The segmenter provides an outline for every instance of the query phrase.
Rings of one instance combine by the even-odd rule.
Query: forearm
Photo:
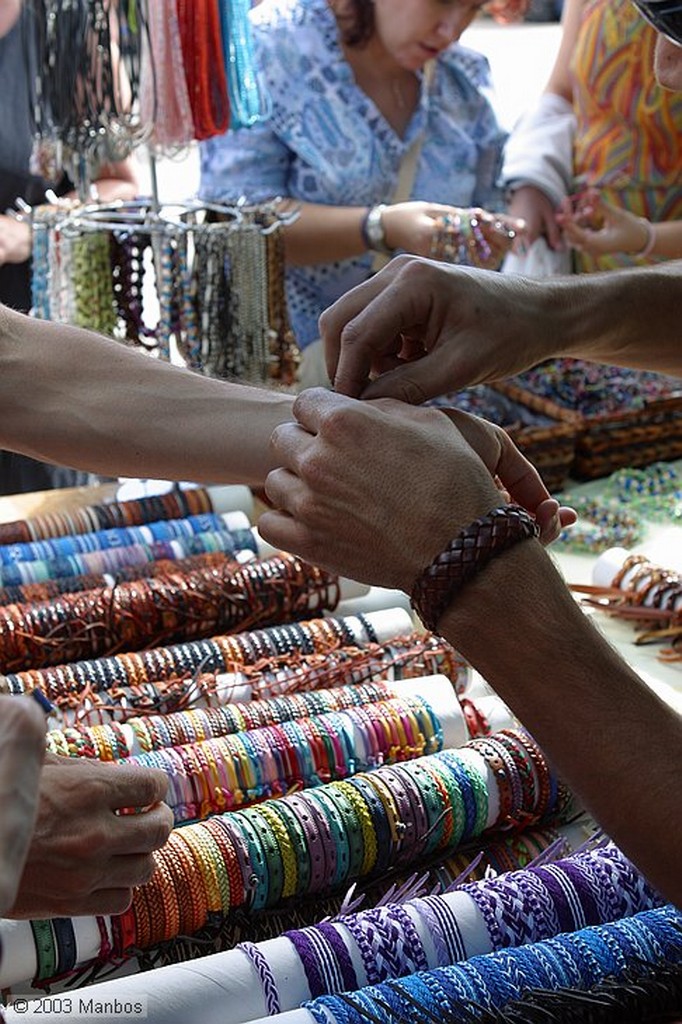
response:
[[[679,311],[682,300],[682,263],[676,261],[658,266],[560,279],[545,283],[539,296],[543,311],[530,302],[528,328],[537,336],[543,330],[546,336],[544,343],[546,357],[569,356],[627,367],[647,369],[682,376],[682,349],[679,343]]]
[[[287,262],[293,265],[310,265],[327,263],[359,256],[367,250],[362,235],[362,223],[367,211],[367,207],[346,207],[318,204],[302,203],[299,208],[299,215],[293,224],[287,227],[284,233]]]
[[[525,542],[491,562],[457,598],[439,624],[445,636],[466,656],[503,698],[538,741],[563,778],[581,798],[606,831],[668,898],[678,903],[682,898],[682,882],[679,865],[682,849],[682,802],[679,755],[682,748],[682,718],[655,696],[627,666],[581,612],[538,542]]]
[[[276,425],[289,419],[292,400],[284,394],[217,381],[152,359],[123,345],[76,328],[26,318],[0,306],[0,445],[32,456],[109,475],[152,476],[168,479],[190,479],[208,483],[233,482],[259,484],[272,466],[268,449],[269,436]]]

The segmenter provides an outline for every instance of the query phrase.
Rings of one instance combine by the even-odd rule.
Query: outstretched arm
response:
[[[682,376],[682,351],[679,344],[679,310],[682,299],[682,264],[676,261],[655,267],[537,281],[467,268],[459,268],[411,257],[397,257],[375,277],[351,290],[321,316],[320,330],[326,346],[327,368],[336,390],[352,396],[400,398],[414,404],[458,388],[511,376],[551,357],[569,356],[627,367],[643,368]]]
[[[495,688],[539,742],[561,775],[582,799],[601,825],[671,901],[682,900],[682,793],[680,789],[679,753],[682,748],[682,718],[657,698],[608,645],[582,613],[537,540],[527,540],[493,559],[453,600],[437,626]],[[490,473],[498,471],[516,500],[536,512],[544,503],[542,488],[518,452],[495,450],[495,435],[467,430],[467,436],[435,409],[409,409],[393,403],[360,403],[317,390],[302,393],[294,407],[298,423],[278,428],[272,442],[280,468],[269,476],[265,489],[277,510],[263,515],[259,528],[266,539],[343,575],[411,592],[417,577],[463,528],[501,503]]]
[[[108,475],[151,476],[167,479],[191,479],[207,483],[261,483],[271,466],[268,443],[273,427],[289,419],[292,399],[281,393],[218,381],[152,359],[122,344],[70,326],[31,319],[0,306],[0,446],[39,458]]]
[[[0,916],[5,916],[16,900],[23,869],[26,861],[38,807],[38,794],[45,747],[45,717],[36,703],[27,699],[0,697],[0,798],[3,810],[0,816]]]

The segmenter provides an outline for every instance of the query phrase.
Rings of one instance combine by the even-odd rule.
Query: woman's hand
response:
[[[523,221],[524,229],[515,240],[513,250],[521,256],[539,237],[545,237],[550,248],[557,251],[563,249],[561,231],[556,219],[556,211],[550,199],[542,190],[531,185],[520,187],[513,191],[508,207],[508,214]]]
[[[588,189],[577,199],[567,198],[562,204],[556,218],[568,243],[575,249],[595,255],[603,255],[613,253],[625,253],[635,255],[646,249],[650,238],[651,226],[648,221],[624,209],[616,207],[604,201],[596,189]]]
[[[523,221],[505,214],[491,213],[478,208],[463,208],[417,201],[388,205],[381,216],[388,248],[441,260],[492,269],[496,268],[512,245],[518,233],[524,230]]]
[[[32,234],[30,224],[26,221],[7,214],[0,214],[0,265],[9,263],[14,264],[22,263],[30,258],[32,247]]]

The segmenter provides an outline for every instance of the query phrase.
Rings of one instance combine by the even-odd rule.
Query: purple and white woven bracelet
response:
[[[281,1013],[281,1005],[276,980],[267,960],[256,944],[249,942],[241,942],[236,948],[241,950],[248,958],[255,968],[261,983],[267,1014],[271,1016]]]

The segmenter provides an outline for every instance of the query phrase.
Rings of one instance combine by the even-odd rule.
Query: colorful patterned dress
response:
[[[571,67],[574,80],[574,105],[577,121],[574,161],[576,186],[589,185],[599,188],[605,200],[654,221],[682,219],[682,96],[662,89],[655,81],[653,67],[656,33],[641,17],[630,0],[591,0],[586,4],[579,37]],[[597,257],[576,252],[576,269],[581,272],[608,269],[653,261],[622,254]]]

